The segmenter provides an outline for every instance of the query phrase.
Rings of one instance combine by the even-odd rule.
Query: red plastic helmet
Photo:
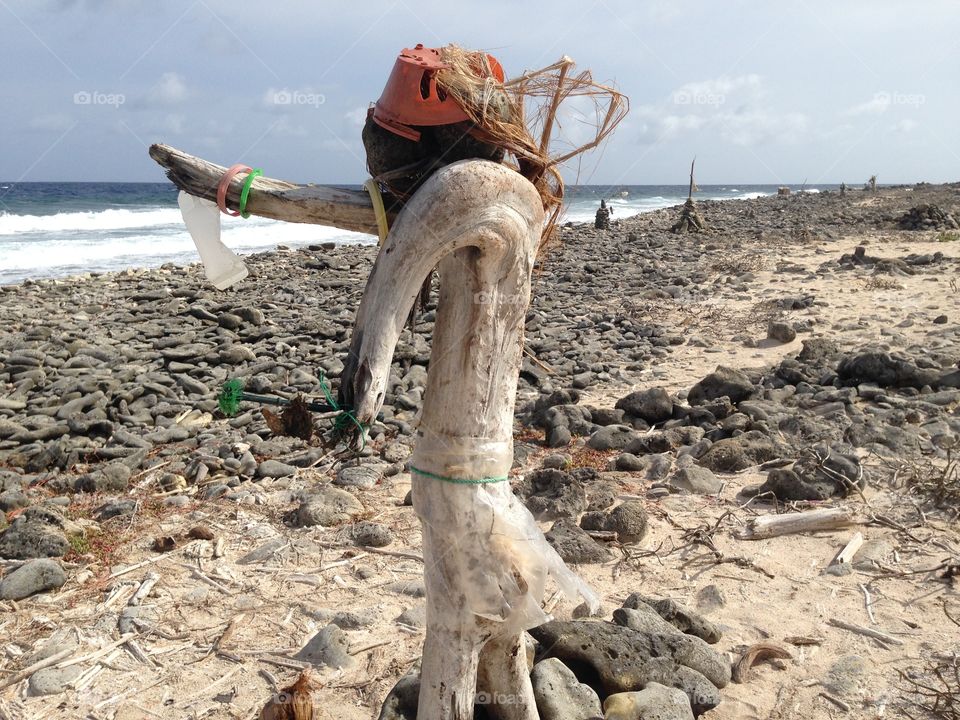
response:
[[[449,97],[437,86],[436,77],[438,71],[449,67],[441,59],[440,50],[418,44],[413,48],[405,48],[399,55],[381,96],[373,108],[373,120],[384,129],[415,142],[419,141],[421,135],[413,126],[432,126],[452,124],[469,120],[467,114],[453,98]],[[493,56],[487,55],[493,75],[499,82],[504,82],[504,73],[501,65]]]

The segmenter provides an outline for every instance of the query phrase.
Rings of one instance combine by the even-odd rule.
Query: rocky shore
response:
[[[597,587],[610,618],[551,623],[533,632],[534,684],[543,718],[608,717],[787,717],[799,702],[805,717],[824,718],[839,707],[866,718],[906,701],[886,688],[904,673],[926,671],[916,659],[957,651],[960,480],[957,475],[960,338],[960,186],[919,185],[876,192],[819,193],[697,204],[708,231],[673,234],[678,207],[611,223],[610,229],[565,225],[537,264],[518,395],[514,485],[562,556]],[[225,418],[217,405],[222,383],[241,377],[248,392],[323,400],[324,383],[336,388],[374,248],[318,245],[248,257],[251,276],[225,293],[208,287],[197,265],[34,282],[0,288],[0,568],[0,623],[7,645],[0,667],[0,716],[118,717],[158,716],[253,717],[290,674],[312,667],[319,717],[368,718],[417,659],[424,625],[418,523],[409,505],[406,467],[426,378],[435,305],[418,314],[397,350],[383,414],[357,458],[342,452],[324,416],[309,440],[275,434],[258,404],[242,403],[239,414]],[[865,543],[852,570],[823,575],[855,529],[745,543],[735,533],[756,515],[828,506],[848,509]],[[769,639],[786,654],[760,652],[752,679],[727,686],[732,661]],[[836,615],[893,636],[908,648],[830,627],[825,622]],[[400,682],[382,716],[412,718]],[[675,715],[646,715],[643,706],[676,703]],[[634,660],[610,664],[611,642]],[[633,697],[648,683],[655,699]]]

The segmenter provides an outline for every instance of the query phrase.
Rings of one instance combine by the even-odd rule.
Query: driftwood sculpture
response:
[[[540,605],[548,573],[571,595],[580,594],[593,605],[597,599],[549,547],[526,508],[515,498],[506,479],[512,462],[514,404],[531,275],[545,215],[537,190],[521,175],[501,165],[477,160],[452,164],[433,175],[405,207],[388,237],[372,271],[357,317],[349,359],[341,378],[342,401],[353,408],[360,423],[372,423],[382,404],[396,343],[425,276],[438,263],[442,280],[422,417],[411,462],[414,507],[422,522],[427,602],[427,634],[422,657],[419,720],[472,719],[478,683],[491,698],[509,696],[510,702],[487,708],[496,717],[505,720],[537,720],[521,632],[546,620]]]
[[[618,91],[595,83],[588,72],[572,73],[573,61],[566,57],[546,68],[506,81],[494,57],[449,46],[440,50],[418,47],[402,51],[383,95],[368,119],[364,139],[375,187],[389,196],[384,219],[365,193],[289,183],[261,177],[248,177],[246,211],[255,215],[374,233],[390,222],[358,310],[350,353],[341,376],[340,405],[350,409],[360,429],[374,422],[384,400],[395,346],[426,276],[439,266],[441,283],[424,404],[411,466],[414,507],[422,523],[427,603],[427,630],[422,660],[418,716],[419,720],[469,720],[479,691],[492,700],[486,714],[500,720],[538,720],[522,633],[548,620],[541,603],[550,576],[571,599],[579,596],[594,611],[599,599],[563,562],[545,539],[529,511],[513,496],[507,476],[513,462],[514,405],[533,264],[560,212],[564,184],[556,165],[600,143],[625,116],[628,101]],[[227,169],[157,144],[149,152],[176,185],[189,194],[211,200]],[[560,103],[570,97],[595,102],[596,134],[586,144],[551,154],[551,133]],[[238,209],[243,181],[230,181],[222,208]],[[399,146],[373,125],[420,146]],[[414,78],[413,92],[398,95]],[[463,141],[464,126],[473,139]]]

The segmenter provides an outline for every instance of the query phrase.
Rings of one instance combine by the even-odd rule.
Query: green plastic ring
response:
[[[250,214],[246,210],[247,201],[254,178],[263,174],[261,168],[255,168],[247,175],[242,188],[239,204],[239,211],[241,216],[245,219],[249,218]]]

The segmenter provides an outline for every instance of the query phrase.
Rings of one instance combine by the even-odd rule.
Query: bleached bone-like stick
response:
[[[741,539],[755,540],[796,533],[839,529],[856,523],[855,518],[847,510],[836,508],[827,508],[804,512],[775,515],[760,516],[750,519],[746,526],[739,531],[738,536]]]
[[[422,522],[427,610],[427,630],[422,660],[419,720],[465,720],[472,717],[479,670],[484,690],[495,699],[506,695],[510,702],[488,706],[488,713],[501,720],[538,720],[522,643],[522,630],[546,619],[540,608],[546,574],[552,574],[563,586],[596,601],[545,541],[528,511],[515,500],[508,482],[457,485],[435,476],[460,479],[505,478],[512,464],[513,415],[531,273],[543,223],[542,203],[534,187],[514,170],[490,162],[474,160],[452,164],[438,171],[418,190],[397,219],[374,265],[356,318],[350,354],[341,377],[341,399],[363,424],[373,422],[382,404],[396,344],[426,274],[439,263],[441,287],[421,423],[412,460],[414,506]]]
[[[378,235],[378,229],[372,202],[366,191],[341,189],[317,185],[302,185],[265,177],[257,177],[253,181],[246,208],[251,214],[289,222],[325,225],[353,231]],[[149,150],[150,156],[166,170],[167,177],[180,189],[191,195],[215,201],[217,186],[226,168],[162,144],[153,144]],[[239,199],[245,176],[241,174],[230,182],[226,203],[230,209],[238,209]],[[395,213],[387,207],[388,221],[392,221]]]

